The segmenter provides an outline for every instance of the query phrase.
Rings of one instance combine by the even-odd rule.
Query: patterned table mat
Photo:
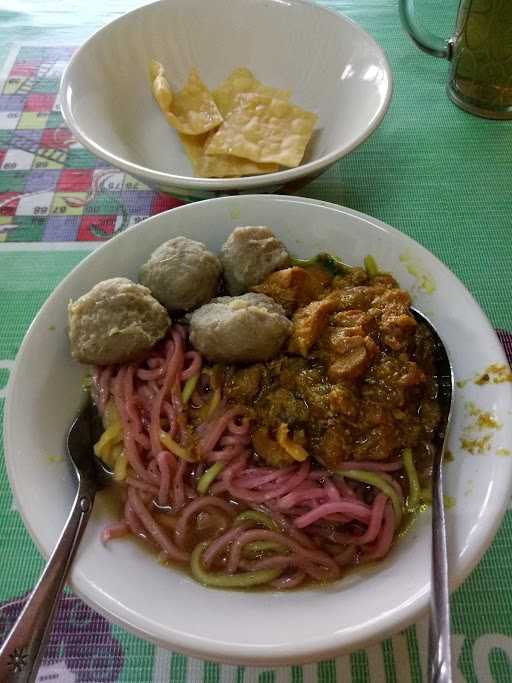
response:
[[[0,420],[8,374],[23,335],[35,313],[58,282],[85,254],[71,243],[100,241],[152,214],[182,204],[180,200],[156,192],[124,173],[108,166],[77,144],[63,124],[57,100],[58,81],[73,48],[23,47],[6,62],[0,81],[0,242],[5,242],[4,253],[0,243]],[[371,648],[332,660],[300,667],[262,668],[216,665],[162,650],[132,636],[116,626],[111,625],[69,592],[62,601],[48,651],[37,681],[92,683],[102,681],[196,683],[334,683],[338,681],[402,683],[426,681],[427,624],[425,620]],[[512,600],[507,590],[512,554],[512,515],[509,511],[490,551],[453,599],[454,660],[456,664],[456,682],[479,683],[512,681]],[[43,564],[13,507],[2,458],[0,462],[0,546],[3,552],[0,573],[0,638],[7,632]],[[34,251],[13,242],[59,243],[56,251]],[[502,334],[502,340],[512,353],[512,338]],[[62,242],[69,242],[69,250],[63,250]]]
[[[74,49],[65,47],[49,48],[23,47],[5,64],[0,84],[0,241],[82,241],[103,240],[151,215],[182,204],[181,200],[154,191],[129,175],[109,166],[78,144],[64,124],[58,101],[58,89],[62,72]]]

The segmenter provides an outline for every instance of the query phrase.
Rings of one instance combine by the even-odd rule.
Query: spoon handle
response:
[[[440,457],[435,457],[433,465],[432,544],[432,566],[429,646],[430,678],[431,683],[452,683],[451,653],[450,611],[446,529],[443,493],[443,470],[442,465],[443,453]]]
[[[46,642],[49,637],[60,595],[63,589],[69,568],[91,513],[94,497],[86,487],[79,486],[77,495],[63,531],[51,556],[37,584],[7,638],[0,649],[0,682],[5,683],[28,683],[35,681]]]

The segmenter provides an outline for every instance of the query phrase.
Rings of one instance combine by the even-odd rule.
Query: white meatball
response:
[[[195,348],[211,361],[231,363],[242,363],[268,360],[277,355],[291,331],[292,323],[285,315],[281,306],[265,295],[253,293],[248,293],[237,297],[220,297],[194,311],[190,317],[190,338]]]
[[[170,320],[166,310],[151,294],[148,288],[134,283],[128,279],[119,277],[106,280],[98,283],[88,292],[75,301],[70,302],[68,308],[69,327],[68,331],[71,347],[71,355],[79,362],[97,365],[104,365],[124,363],[136,359],[165,335],[170,325]]]
[[[260,283],[271,273],[286,266],[289,261],[289,256],[285,247],[274,235],[268,227],[260,226],[248,226],[244,227],[237,227],[231,234],[222,247],[220,255],[220,259],[224,269],[224,277],[228,291],[232,295],[239,294]]]
[[[221,266],[218,258],[208,250],[204,244],[184,237],[177,237],[163,243],[151,255],[148,261],[142,266],[139,276],[140,282],[151,290],[154,297],[170,311],[184,310],[188,311],[210,300],[217,292],[219,278],[221,271]]]

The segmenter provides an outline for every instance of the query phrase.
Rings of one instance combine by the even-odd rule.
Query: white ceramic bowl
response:
[[[360,264],[369,252],[383,269],[395,274],[402,286],[412,291],[417,308],[429,315],[448,345],[457,380],[472,378],[492,363],[505,363],[503,351],[485,316],[465,288],[445,266],[414,241],[377,220],[335,205],[289,197],[264,195],[222,198],[192,204],[152,217],[101,246],[72,271],[46,302],[28,332],[20,350],[9,388],[5,424],[8,473],[17,504],[28,530],[44,554],[48,555],[63,527],[76,487],[67,462],[50,463],[47,456],[63,453],[64,433],[80,405],[82,368],[70,359],[66,331],[66,308],[68,300],[79,296],[100,280],[114,276],[136,277],[140,265],[157,245],[172,236],[183,235],[203,241],[216,251],[236,225],[270,225],[294,254],[303,257],[330,250],[352,264]],[[108,519],[108,510],[98,502],[71,573],[71,585],[92,607],[141,636],[171,648],[202,657],[238,663],[273,664],[311,660],[350,651],[395,632],[416,619],[429,603],[430,513],[421,513],[414,528],[374,570],[355,571],[339,583],[286,593],[228,592],[204,588],[185,574],[162,566],[135,543],[118,541],[102,546],[99,533]],[[512,441],[512,393],[510,383],[479,386],[469,380],[463,390],[457,387],[453,427],[449,446],[456,460],[446,466],[447,493],[455,498],[455,506],[447,511],[453,587],[461,583],[476,564],[493,537],[509,499],[512,481],[512,459],[496,455],[499,448],[509,448]],[[467,401],[495,414],[503,428],[489,433],[492,439],[490,453],[478,456],[461,451],[460,438],[464,426],[474,419],[464,412]],[[436,291],[427,293],[409,271],[426,276]]]
[[[274,191],[291,182],[294,187],[308,181],[363,142],[378,125],[387,110],[392,90],[390,69],[383,51],[365,31],[343,15],[302,0],[163,0],[135,10],[114,21],[96,33],[76,52],[63,77],[60,98],[64,118],[78,140],[96,155],[128,172],[148,184],[185,198],[204,198],[224,193]],[[148,80],[148,65],[151,58],[164,62],[173,88],[181,87],[192,67],[196,66],[208,87],[216,87],[235,67],[248,66],[264,84],[292,90],[294,102],[319,115],[318,131],[308,147],[304,163],[296,168],[262,176],[230,179],[196,179],[175,131],[168,125],[151,95]]]

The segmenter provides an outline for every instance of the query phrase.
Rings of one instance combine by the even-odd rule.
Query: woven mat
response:
[[[386,121],[368,143],[307,188],[305,195],[342,203],[374,215],[402,229],[440,256],[468,285],[496,325],[512,330],[512,313],[506,287],[496,288],[496,282],[508,282],[511,252],[510,229],[511,126],[500,127],[468,117],[446,101],[441,89],[447,66],[427,61],[405,43],[398,27],[394,4],[383,0],[379,26],[367,26],[387,50],[397,77],[395,100]],[[149,215],[181,204],[179,200],[154,192],[126,174],[106,166],[78,145],[63,125],[56,97],[61,72],[73,49],[23,47],[7,61],[0,84],[0,421],[2,417],[6,382],[22,337],[41,304],[59,281],[84,256],[84,243],[102,240]],[[426,681],[427,624],[422,622],[369,649],[314,665],[264,669],[211,664],[156,648],[110,624],[68,592],[61,603],[49,649],[37,680],[90,683],[104,681],[195,683],[303,683]],[[489,552],[453,599],[454,657],[457,681],[510,683],[512,679],[512,600],[509,585],[512,560],[512,516],[509,512]],[[43,565],[13,506],[2,458],[0,462],[0,602],[0,640],[10,626]],[[511,358],[512,336],[500,335]],[[486,202],[480,201],[475,188],[486,186]],[[352,16],[365,25],[366,14],[353,11]],[[435,153],[439,146],[451,152],[442,159]],[[417,101],[427,102],[426,112],[417,112]]]
[[[180,200],[155,192],[129,175],[110,167],[76,143],[64,124],[57,99],[58,88],[63,69],[74,50],[70,48],[44,48],[24,47],[17,52],[13,64],[7,66],[0,96],[0,231],[0,241],[47,241],[51,242],[104,240],[148,216],[182,204]]]

